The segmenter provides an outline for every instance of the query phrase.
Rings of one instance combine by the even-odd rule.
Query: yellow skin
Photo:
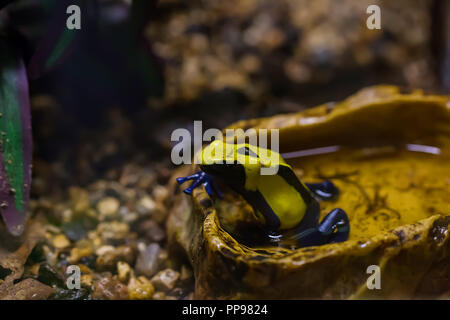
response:
[[[193,185],[183,191],[188,194],[192,194],[192,190],[202,183],[211,197],[214,190],[220,197],[220,192],[215,185],[214,180],[219,180],[241,195],[253,208],[258,218],[265,229],[270,241],[277,241],[286,235],[291,239],[296,240],[300,246],[318,245],[327,243],[344,241],[348,238],[349,228],[348,218],[344,211],[338,208],[333,210],[318,224],[320,211],[319,204],[314,196],[326,200],[331,199],[339,192],[329,180],[322,183],[305,185],[297,178],[290,165],[286,163],[279,153],[268,149],[244,143],[228,143],[221,140],[216,140],[198,153],[197,161],[202,171],[191,176],[177,179],[179,183],[194,179]]]
[[[198,155],[198,162],[204,171],[208,171],[208,166],[215,165],[220,165],[227,162],[233,163],[235,161],[245,169],[245,182],[244,187],[246,191],[259,191],[280,221],[279,230],[289,229],[296,226],[303,218],[306,212],[307,205],[300,192],[287,182],[285,178],[280,175],[280,166],[287,168],[292,172],[292,167],[286,163],[280,154],[274,151],[245,143],[237,144],[226,143],[220,140],[216,140],[203,149]],[[261,168],[272,168],[271,172],[276,174],[261,174]],[[251,151],[247,154],[239,151],[246,147]],[[302,182],[302,186],[309,191],[307,187]]]

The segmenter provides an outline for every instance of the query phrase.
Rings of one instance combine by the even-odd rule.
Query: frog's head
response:
[[[230,143],[220,140],[216,140],[201,150],[198,155],[197,160],[202,170],[209,174],[220,178],[225,181],[233,181],[245,179],[244,181],[255,178],[261,174],[261,169],[278,167],[278,165],[282,159],[278,152],[245,143]]]

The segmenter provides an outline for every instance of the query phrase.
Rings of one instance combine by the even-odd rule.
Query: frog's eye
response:
[[[247,147],[239,148],[236,152],[243,155],[254,157],[257,158],[259,158],[257,154],[255,153],[250,149],[246,146]]]

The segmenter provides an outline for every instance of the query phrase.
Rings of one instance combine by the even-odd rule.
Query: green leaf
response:
[[[20,235],[23,231],[28,203],[31,180],[31,164],[32,152],[31,121],[29,100],[28,81],[24,64],[21,57],[21,52],[12,46],[6,38],[0,38],[0,147],[0,211],[9,231],[15,235]]]

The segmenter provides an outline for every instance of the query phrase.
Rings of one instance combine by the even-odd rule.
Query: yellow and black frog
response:
[[[215,140],[198,153],[198,162],[202,171],[190,176],[176,179],[181,184],[189,180],[193,180],[192,185],[183,191],[190,195],[195,187],[203,185],[210,196],[215,192],[221,198],[222,194],[214,181],[218,180],[240,194],[253,208],[258,218],[262,224],[270,241],[275,242],[282,238],[288,238],[297,242],[300,247],[313,246],[344,241],[348,239],[350,228],[349,221],[346,213],[340,208],[334,209],[319,222],[320,208],[317,199],[330,200],[338,196],[338,190],[331,181],[325,181],[321,183],[305,184],[298,179],[290,165],[285,162],[281,155],[277,152],[245,143],[228,143],[221,140]]]

